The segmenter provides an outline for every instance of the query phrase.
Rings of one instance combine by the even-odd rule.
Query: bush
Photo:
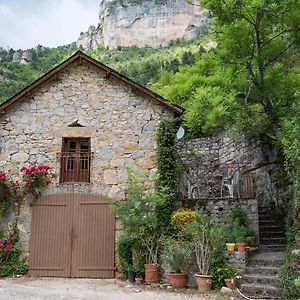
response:
[[[283,290],[284,296],[288,298],[299,298],[300,296],[300,288],[297,284],[297,281],[300,276],[300,258],[295,258],[291,251],[289,251],[286,256],[284,261],[280,269],[279,276],[280,284]]]
[[[15,222],[10,226],[11,228],[6,232],[1,232],[0,249],[0,264],[2,268],[0,271],[0,276],[16,275],[23,274],[27,272],[26,260],[22,257],[21,252],[21,247],[18,230]]]
[[[124,234],[120,239],[117,244],[117,249],[119,261],[120,268],[123,274],[126,276],[129,271],[133,271],[133,264],[132,249],[134,244],[134,240],[129,236],[125,233]]]
[[[220,278],[218,275],[218,270],[224,267],[225,265],[224,247],[219,247],[219,249],[215,250],[212,255],[211,257],[210,264],[210,269],[209,273],[214,277],[213,284],[213,288],[216,289],[220,289],[223,285],[223,278]]]
[[[171,238],[166,238],[162,240],[163,249],[162,254],[162,258],[163,264],[166,268],[170,268],[172,272],[176,273],[180,273],[184,271],[188,271],[184,268],[186,268],[191,258],[192,254],[192,244],[189,242],[176,243],[176,240],[175,240]]]

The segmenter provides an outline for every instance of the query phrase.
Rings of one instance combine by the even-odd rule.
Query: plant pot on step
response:
[[[227,251],[232,252],[235,250],[235,245],[237,244],[233,243],[226,243],[226,247]]]
[[[211,289],[213,276],[209,275],[205,275],[195,274],[195,278],[198,286],[198,291],[201,293],[208,293]]]
[[[185,287],[186,285],[187,278],[187,274],[186,272],[183,272],[179,273],[169,273],[168,275],[173,287],[173,288],[177,289],[181,289]]]
[[[244,242],[238,242],[240,243],[236,243],[237,249],[239,252],[246,252],[246,248],[247,244]]]
[[[145,283],[148,284],[157,283],[160,281],[159,266],[158,264],[146,264],[144,265],[145,275]]]
[[[226,278],[228,279],[224,279],[224,281],[226,285],[226,287],[232,289],[230,290],[235,290],[237,286],[236,282],[236,278]]]
[[[300,237],[295,237],[295,240],[298,247],[300,250]]]

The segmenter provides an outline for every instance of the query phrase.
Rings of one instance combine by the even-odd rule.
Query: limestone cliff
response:
[[[118,46],[137,46],[142,47],[147,46],[156,47],[168,45],[170,41],[183,38],[188,39],[192,38],[208,27],[210,23],[208,16],[203,12],[199,12],[199,7],[188,4],[183,0],[100,0],[99,21],[98,27],[91,26],[87,32],[81,34],[77,42],[77,46],[81,46],[84,48],[95,48],[97,44],[101,44],[109,48],[115,48]]]

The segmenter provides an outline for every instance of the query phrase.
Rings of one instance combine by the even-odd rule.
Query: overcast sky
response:
[[[39,44],[44,46],[51,47],[68,44],[72,42],[76,41],[81,31],[87,31],[89,25],[97,25],[100,0],[0,0],[0,47],[18,49],[26,49],[34,47]]]

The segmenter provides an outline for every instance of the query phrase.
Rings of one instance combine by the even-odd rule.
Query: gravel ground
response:
[[[142,300],[182,300],[186,299],[195,300],[223,300],[223,296],[219,294],[203,295],[198,294],[197,291],[188,292],[188,291],[179,292],[167,290],[159,288],[139,287],[140,286],[128,287],[125,282],[117,280],[83,279],[40,278],[20,277],[22,278],[6,278],[0,280],[0,300],[103,300]]]

